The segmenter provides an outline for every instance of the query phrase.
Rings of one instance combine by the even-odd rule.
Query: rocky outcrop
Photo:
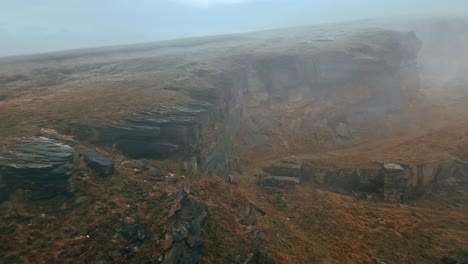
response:
[[[73,158],[74,160],[74,152],[73,148],[63,142],[42,137],[36,138],[23,138],[17,140],[0,154],[0,174],[2,178],[3,187],[0,191],[1,195],[0,199],[5,199],[13,192],[17,189],[31,190],[31,199],[38,200],[46,199],[68,191],[68,186],[69,180],[73,173],[74,169]]]
[[[125,119],[108,126],[74,125],[72,128],[74,133],[82,140],[97,144],[105,144],[112,145],[126,155],[132,158],[165,158],[190,156],[191,147],[206,131],[206,126],[209,121],[213,106],[208,103],[199,101],[193,101],[183,105],[163,106],[136,113]]]
[[[106,126],[99,126],[76,124],[71,126],[71,132],[81,140],[96,144],[100,144],[114,147],[128,157],[138,159],[171,159],[187,162],[194,172],[188,174],[195,174],[199,172],[206,174],[227,177],[234,155],[234,139],[238,129],[229,120],[230,112],[220,110],[219,106],[215,106],[207,102],[193,100],[182,105],[163,106],[137,113],[117,123]],[[234,122],[240,123],[240,116]]]
[[[176,201],[171,209],[168,217],[174,218],[174,225],[165,235],[163,246],[163,250],[167,252],[164,257],[163,263],[173,263],[190,264],[197,263],[204,252],[205,247],[200,237],[201,235],[201,225],[208,214],[208,205],[189,194],[188,188],[182,188],[176,195]]]
[[[438,161],[422,164],[398,164],[388,163],[379,168],[350,168],[334,169],[318,168],[306,164],[303,168],[302,175],[303,182],[310,183],[323,187],[333,191],[348,193],[364,193],[376,195],[387,201],[394,202],[402,202],[417,198],[424,194],[432,193],[446,195],[456,194],[463,191],[468,185],[468,163],[460,160],[446,160],[444,161]]]
[[[108,176],[113,174],[114,172],[114,168],[115,162],[111,159],[100,154],[94,151],[90,151],[86,150],[80,152],[80,156],[83,157],[83,161],[86,163],[87,167],[99,174],[101,176]]]
[[[305,183],[311,183],[328,189],[336,192],[345,193],[363,193],[376,194],[383,197],[384,181],[386,174],[384,168],[360,168],[362,169],[352,168],[332,169],[312,167],[308,165],[304,165],[303,174],[303,179]]]
[[[270,186],[289,185],[299,184],[303,173],[302,168],[300,162],[289,162],[283,161],[263,169],[263,171],[268,174],[262,178],[262,184],[266,186]]]

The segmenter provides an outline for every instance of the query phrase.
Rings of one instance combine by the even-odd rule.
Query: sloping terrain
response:
[[[91,49],[0,59],[0,203],[0,262],[11,263],[335,263],[456,263],[468,259],[468,131],[466,98],[461,96],[439,97],[426,87],[429,79],[419,74],[420,50],[427,56],[426,43],[415,33],[376,28],[358,28],[354,25],[328,25],[234,35],[178,40],[129,46]]]

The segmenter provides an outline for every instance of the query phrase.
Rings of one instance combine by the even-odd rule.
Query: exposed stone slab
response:
[[[67,192],[69,178],[72,176],[74,169],[73,161],[75,152],[72,147],[60,141],[42,137],[35,138],[22,138],[17,140],[0,154],[0,174],[2,177],[4,185],[0,192],[0,199],[6,199],[8,195],[18,189],[31,190],[31,198],[37,200],[50,198],[58,194]]]

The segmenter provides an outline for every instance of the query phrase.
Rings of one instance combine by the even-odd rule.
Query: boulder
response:
[[[114,172],[114,166],[115,164],[113,160],[98,153],[94,151],[90,151],[86,150],[80,152],[80,156],[83,157],[84,161],[88,167],[89,168],[97,173],[102,176],[108,176],[113,174]]]
[[[63,142],[43,137],[35,137],[33,138],[24,138],[18,139],[0,153],[0,174],[2,177],[3,186],[0,190],[0,200],[5,200],[13,192],[18,189],[31,190],[31,199],[38,200],[51,198],[58,194],[67,192],[69,180],[74,171],[74,149]]]
[[[156,167],[150,166],[148,169],[148,174],[150,177],[152,179],[156,181],[164,181],[166,178],[167,172],[161,169]]]
[[[351,136],[351,134],[349,130],[347,125],[344,123],[342,123],[340,122],[335,129],[336,132],[340,137],[345,138],[350,138]]]

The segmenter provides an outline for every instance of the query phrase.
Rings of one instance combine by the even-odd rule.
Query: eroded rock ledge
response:
[[[63,142],[42,137],[36,138],[24,138],[16,140],[10,148],[3,151],[0,155],[0,174],[3,183],[0,190],[0,200],[4,200],[13,192],[18,189],[31,190],[31,199],[36,200],[46,199],[54,196],[60,193],[66,193],[69,188],[69,180],[74,171],[74,149]]]
[[[371,197],[392,202],[405,202],[416,199],[425,194],[453,195],[463,191],[468,185],[468,162],[460,160],[453,160],[435,161],[423,164],[399,164],[389,163],[374,167],[352,168],[327,168],[313,165],[306,160],[299,163],[287,163],[282,161],[264,169],[265,174],[261,183],[266,186],[283,186],[299,184],[312,184],[335,192],[353,194],[364,198]]]

